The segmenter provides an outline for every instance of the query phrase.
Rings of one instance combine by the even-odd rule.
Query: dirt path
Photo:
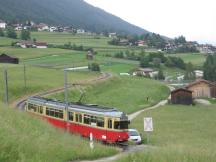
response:
[[[203,105],[207,106],[211,105],[211,102],[205,99],[195,99],[195,102],[197,102]]]
[[[114,156],[103,158],[95,160],[90,161],[92,160],[77,161],[72,161],[75,162],[111,162],[115,161],[121,157],[126,155],[130,153],[134,153],[137,152],[142,151],[147,148],[152,147],[154,146],[141,145],[137,145],[139,146],[131,146],[125,151],[118,154]]]
[[[23,110],[25,105],[25,101],[26,101],[28,97],[33,96],[37,96],[46,97],[46,96],[54,94],[63,92],[64,91],[64,87],[59,87],[61,88],[57,88],[43,92],[40,92],[24,96],[21,98],[17,100],[16,100],[10,104],[11,107],[16,108],[22,110]],[[69,89],[75,87],[73,86],[82,85],[92,85],[106,80],[112,77],[113,75],[110,73],[101,73],[101,75],[99,77],[88,80],[81,81],[77,82],[74,83],[69,85],[68,87]]]

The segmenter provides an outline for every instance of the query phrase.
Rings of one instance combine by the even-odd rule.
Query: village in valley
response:
[[[35,162],[39,161],[50,162],[56,161],[73,162],[101,161],[134,162],[212,162],[216,161],[216,142],[215,138],[216,130],[214,129],[216,113],[216,46],[209,43],[199,43],[195,41],[187,41],[186,37],[182,35],[171,38],[155,33],[147,32],[133,34],[127,32],[112,30],[103,26],[103,30],[91,26],[92,30],[87,26],[69,25],[36,21],[32,19],[18,20],[9,20],[2,18],[0,14],[0,105],[0,161],[31,161]]]

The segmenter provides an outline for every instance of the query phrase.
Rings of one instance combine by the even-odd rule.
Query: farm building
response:
[[[193,101],[192,96],[192,91],[188,90],[184,88],[181,88],[177,89],[171,92],[171,103],[174,104],[178,104],[191,105]]]
[[[5,29],[7,24],[2,20],[0,20],[0,28],[1,28]]]
[[[41,42],[27,41],[20,41],[16,43],[16,45],[22,48],[47,48],[47,43],[45,42]]]
[[[48,46],[46,42],[37,42],[34,44],[36,47],[37,48],[47,48],[47,46]]]
[[[86,59],[91,60],[93,60],[93,56],[94,58],[92,51],[88,51],[86,55]]]
[[[211,85],[211,96],[212,98],[216,98],[216,82],[213,82]]]
[[[20,41],[16,43],[16,45],[22,48],[31,48],[35,47],[34,44],[34,42],[32,41]]]
[[[211,92],[212,86],[213,86],[211,82],[206,80],[201,79],[191,83],[185,87],[187,89],[193,92],[192,93],[193,98],[207,97],[211,97]]]
[[[153,69],[149,68],[140,68],[138,69],[133,72],[133,76],[137,76],[135,75],[140,76],[148,76],[152,78],[157,75],[158,75],[158,71],[154,71]]]
[[[14,57],[9,56],[5,54],[1,54],[0,57],[0,63],[8,63],[15,64],[19,64],[19,59]]]

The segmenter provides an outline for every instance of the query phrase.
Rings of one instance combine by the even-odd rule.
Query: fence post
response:
[[[5,86],[5,102],[7,105],[9,100],[8,93],[8,78],[7,69],[4,70]]]

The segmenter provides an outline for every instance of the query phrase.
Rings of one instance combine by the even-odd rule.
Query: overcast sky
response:
[[[202,43],[212,43],[216,45],[216,0],[84,0],[93,5],[101,8],[131,23],[153,32],[173,38],[182,35],[186,36],[187,40],[195,40]]]

